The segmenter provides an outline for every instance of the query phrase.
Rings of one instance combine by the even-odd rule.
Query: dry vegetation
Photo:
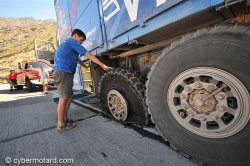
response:
[[[54,20],[47,20],[43,21],[39,20],[36,20],[32,18],[20,18],[16,19],[10,18],[0,18],[0,68],[5,68],[16,67],[18,62],[21,62],[25,60],[35,60],[34,43],[34,39],[37,39],[38,43],[39,49],[45,49],[45,41],[49,41],[55,44],[56,36],[56,24]],[[4,71],[0,69],[0,76],[5,75]]]

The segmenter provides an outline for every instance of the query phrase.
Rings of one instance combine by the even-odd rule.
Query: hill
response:
[[[32,18],[6,18],[0,17],[0,68],[16,67],[18,62],[26,60],[35,60],[34,43],[35,38],[38,42],[39,49],[45,49],[45,42],[48,41],[52,42],[55,46],[56,40],[56,22],[53,20],[36,20]],[[0,71],[0,75],[4,75],[4,71]]]

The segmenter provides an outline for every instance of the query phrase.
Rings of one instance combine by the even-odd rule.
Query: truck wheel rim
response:
[[[244,126],[248,123],[250,116],[250,95],[246,88],[240,80],[231,74],[221,69],[208,67],[197,67],[185,71],[174,78],[169,87],[167,93],[167,100],[170,111],[178,123],[191,132],[204,137],[211,138],[221,138],[228,137],[235,134],[244,128]]]
[[[127,119],[128,111],[127,103],[124,97],[116,90],[113,90],[109,91],[109,92],[107,96],[108,104],[108,106],[110,111],[114,118],[118,120],[125,121]]]

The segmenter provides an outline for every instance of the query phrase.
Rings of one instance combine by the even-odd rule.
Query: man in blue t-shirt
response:
[[[98,59],[87,51],[82,45],[83,42],[86,38],[85,34],[79,29],[74,29],[72,32],[71,37],[64,41],[59,47],[56,52],[54,59],[54,72],[53,72],[55,83],[57,87],[59,95],[59,101],[57,109],[58,117],[57,130],[60,131],[67,129],[73,128],[76,126],[72,120],[68,119],[68,111],[72,100],[73,90],[72,92],[74,74],[77,66],[77,62],[84,67],[86,67],[84,63],[80,60],[79,56],[83,55],[101,67],[106,71],[113,69],[104,64]]]

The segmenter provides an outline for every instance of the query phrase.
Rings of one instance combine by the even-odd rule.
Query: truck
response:
[[[35,57],[37,61],[39,61],[43,62],[52,66],[54,64],[54,60],[55,48],[53,41],[45,40],[41,40],[35,39],[34,41],[34,45]]]
[[[83,45],[86,49],[106,64],[114,68],[114,69],[106,73],[95,64],[82,57],[90,66],[92,92],[99,97],[102,110],[110,114],[114,119],[123,123],[136,123],[142,125],[148,125],[152,122],[162,138],[170,142],[171,146],[182,154],[206,165],[222,165],[226,166],[235,165],[250,165],[249,151],[250,147],[250,35],[249,0],[112,0],[69,0],[65,1],[55,0],[54,3],[57,16],[57,41],[58,45],[70,36],[73,29],[80,29],[85,32],[87,38]],[[82,85],[88,86],[83,80]],[[87,73],[83,72],[83,77]]]
[[[40,76],[39,72],[41,71],[40,67],[43,67],[45,71],[47,71],[49,75],[48,84],[50,85],[54,85],[54,81],[52,72],[52,68],[47,64],[41,61],[23,61],[20,69],[16,69],[16,71],[19,71],[17,77],[17,88],[22,89],[23,89],[23,85],[24,87],[25,85],[30,92],[34,90],[36,86],[42,86],[40,80]]]

